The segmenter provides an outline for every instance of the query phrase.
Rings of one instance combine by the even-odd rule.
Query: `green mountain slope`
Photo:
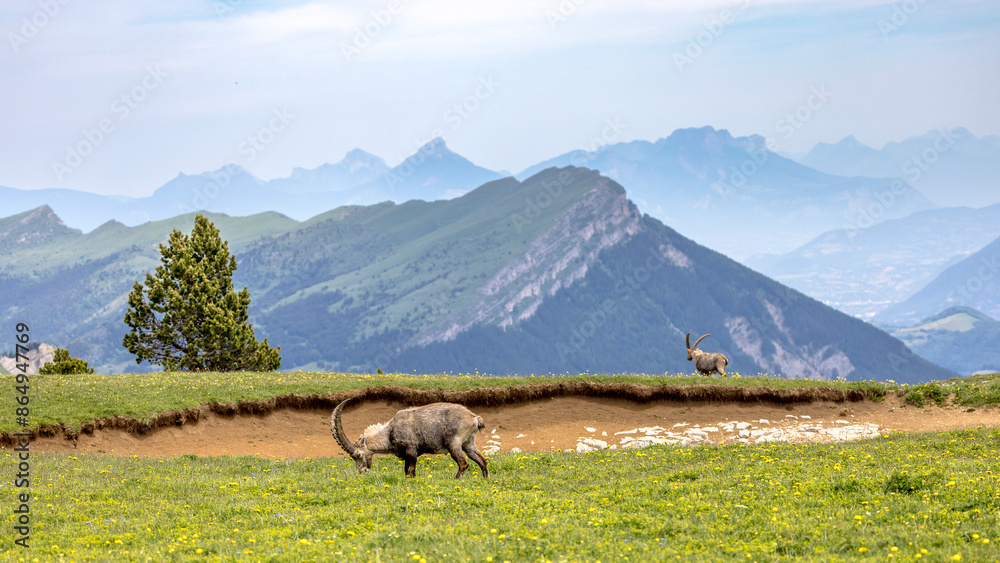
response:
[[[30,212],[0,221],[0,248],[9,245],[10,250],[0,251],[0,321],[10,324],[25,322],[32,328],[33,338],[68,347],[74,355],[85,359],[102,371],[120,371],[124,369],[142,369],[120,344],[127,329],[122,321],[126,309],[128,293],[133,283],[159,264],[159,244],[165,242],[174,227],[189,233],[194,223],[194,213],[130,228],[111,220],[86,235],[75,229],[57,228],[61,223],[46,206]],[[215,214],[208,214],[229,242],[231,252],[266,233],[278,233],[299,223],[275,213],[266,213],[248,217],[236,218]],[[50,236],[30,239],[30,244],[17,242],[18,232],[2,228],[18,217],[34,217],[20,229],[32,232],[52,232]]]
[[[930,361],[964,375],[970,375],[976,372],[987,370],[995,372],[1000,368],[1000,322],[975,309],[961,306],[950,308],[911,327],[891,329],[889,333],[902,341],[917,354]]]
[[[902,343],[867,323],[841,313],[746,268],[720,254],[700,246],[647,216],[642,220],[642,231],[623,244],[606,250],[582,280],[543,304],[532,318],[513,328],[478,327],[452,341],[404,351],[388,365],[403,371],[462,371],[540,373],[589,370],[595,372],[630,370],[643,373],[694,372],[693,363],[686,361],[685,332],[713,334],[700,345],[703,350],[724,352],[730,360],[729,370],[752,376],[760,372],[824,379],[871,379],[913,383],[953,376],[950,372],[914,355]]]

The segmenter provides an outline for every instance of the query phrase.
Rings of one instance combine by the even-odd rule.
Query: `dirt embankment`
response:
[[[31,451],[62,451],[157,457],[187,454],[208,455],[257,455],[279,458],[311,458],[344,455],[331,436],[329,422],[330,410],[343,399],[357,399],[343,411],[343,425],[352,439],[371,423],[388,420],[400,408],[440,401],[464,403],[485,419],[486,427],[477,440],[479,447],[491,451],[540,451],[576,449],[585,439],[620,448],[647,443],[724,443],[775,440],[829,441],[843,438],[845,428],[863,428],[876,433],[903,431],[939,431],[980,426],[1000,426],[1000,411],[905,406],[897,395],[875,402],[859,391],[843,391],[820,387],[780,391],[767,388],[706,385],[676,387],[578,381],[461,391],[422,390],[403,387],[378,387],[335,394],[278,396],[264,401],[245,401],[233,404],[206,403],[199,407],[167,412],[145,421],[124,417],[103,418],[85,423],[77,433],[64,425],[35,429]],[[3,447],[14,446],[13,435],[0,436]]]

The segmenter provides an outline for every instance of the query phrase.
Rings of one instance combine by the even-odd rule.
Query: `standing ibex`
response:
[[[390,421],[371,425],[364,430],[357,443],[352,444],[345,435],[340,418],[342,409],[350,399],[338,404],[331,416],[331,428],[335,438],[344,451],[354,459],[359,472],[364,473],[370,470],[374,454],[392,454],[404,460],[406,477],[414,477],[418,455],[449,452],[459,467],[456,479],[462,477],[469,465],[466,454],[480,467],[483,477],[488,477],[487,461],[477,449],[475,439],[477,431],[485,426],[483,420],[461,405],[450,403],[437,403],[398,411]]]
[[[705,375],[709,375],[713,372],[717,372],[725,376],[725,369],[728,364],[728,359],[723,353],[707,353],[697,349],[697,347],[700,341],[711,334],[706,334],[697,339],[693,347],[690,343],[690,333],[687,333],[686,339],[687,351],[687,360],[695,362],[695,366],[698,371]]]

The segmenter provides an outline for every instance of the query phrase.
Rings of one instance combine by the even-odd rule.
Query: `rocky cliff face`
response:
[[[601,251],[621,242],[639,231],[641,216],[636,206],[629,201],[621,187],[603,177],[591,190],[555,218],[551,227],[530,243],[527,249],[490,278],[477,292],[482,296],[477,304],[455,315],[416,340],[419,345],[450,340],[463,331],[475,325],[494,325],[505,329],[530,318],[545,299],[583,278]]]

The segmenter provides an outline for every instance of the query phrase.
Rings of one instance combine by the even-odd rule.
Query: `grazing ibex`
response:
[[[699,338],[692,347],[690,343],[690,333],[687,333],[686,339],[687,351],[687,360],[694,360],[697,371],[705,375],[709,375],[713,372],[717,372],[725,376],[725,369],[728,364],[728,359],[723,353],[707,353],[697,349],[697,347],[700,341],[711,334],[706,334]]]
[[[346,436],[340,418],[342,409],[351,400],[347,399],[336,406],[331,416],[331,427],[334,436],[341,448],[354,459],[359,472],[364,473],[370,470],[374,454],[392,454],[404,460],[406,477],[414,477],[418,455],[448,452],[459,466],[456,479],[462,477],[469,465],[466,455],[480,467],[483,477],[488,477],[487,461],[477,449],[475,439],[477,431],[485,426],[483,420],[461,405],[450,403],[437,403],[398,411],[390,421],[371,425],[365,429],[357,442],[352,444]]]

